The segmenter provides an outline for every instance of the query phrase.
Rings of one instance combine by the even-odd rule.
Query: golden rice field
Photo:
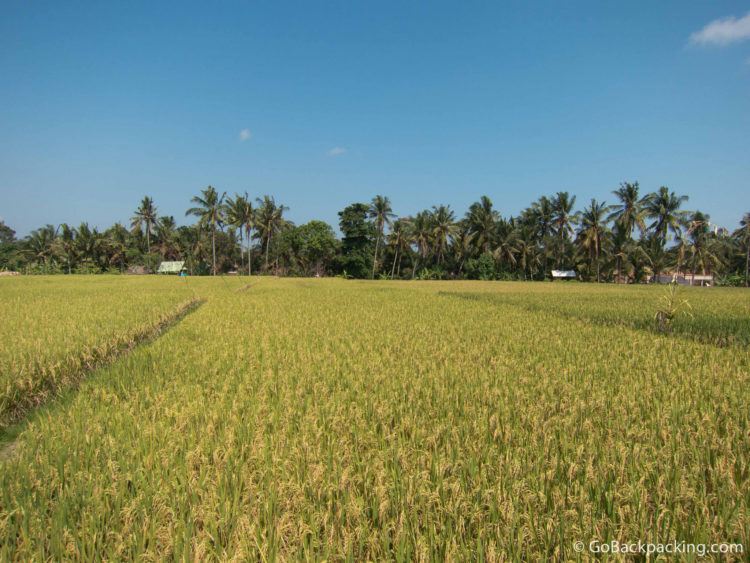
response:
[[[656,334],[650,325],[662,288],[489,282],[363,282],[334,279],[162,278],[74,278],[0,279],[0,309],[16,329],[3,326],[3,383],[34,378],[33,368],[17,373],[6,366],[44,366],[170,315],[192,299],[203,303],[164,330],[116,357],[6,431],[0,464],[0,560],[389,560],[518,561],[591,559],[594,555],[574,552],[575,541],[726,542],[750,544],[750,355],[747,348],[750,294],[740,289],[686,289],[694,317],[677,320],[672,335]],[[62,324],[82,336],[62,336]]]
[[[117,351],[127,347],[174,310],[178,304],[193,299],[192,291],[182,291],[141,278],[111,277],[107,278],[77,277],[31,277],[20,280],[0,280],[0,340],[3,344],[0,354],[0,428],[16,419],[36,403],[46,400],[59,389],[73,383],[82,369],[93,366]]]

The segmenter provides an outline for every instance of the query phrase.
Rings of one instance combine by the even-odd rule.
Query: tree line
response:
[[[368,203],[353,203],[338,213],[340,239],[326,222],[314,220],[298,226],[284,217],[289,208],[267,195],[253,200],[247,193],[228,196],[209,186],[194,197],[185,215],[197,218],[196,224],[178,227],[173,216],[160,216],[153,198],[143,197],[127,226],[119,222],[102,232],[84,222],[77,227],[45,225],[18,241],[13,230],[0,221],[0,268],[28,273],[87,273],[153,271],[161,260],[183,260],[190,275],[229,273],[291,276],[334,275],[357,278],[402,279],[502,279],[549,280],[552,269],[574,269],[581,279],[600,282],[643,282],[667,272],[711,274],[725,285],[747,285],[750,280],[750,211],[740,219],[740,227],[732,232],[712,225],[706,212],[685,210],[688,198],[663,186],[653,193],[642,194],[638,183],[625,182],[612,192],[613,204],[593,199],[581,209],[576,211],[576,196],[564,191],[538,199],[516,216],[503,217],[487,195],[472,203],[461,218],[449,205],[436,205],[410,216],[396,217],[389,198],[378,194]]]

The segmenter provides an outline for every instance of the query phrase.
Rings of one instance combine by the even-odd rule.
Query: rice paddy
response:
[[[52,278],[34,277],[21,280],[4,280],[0,290],[0,341],[4,342],[0,355],[0,428],[19,418],[31,407],[48,399],[58,391],[74,383],[82,371],[101,363],[146,336],[156,326],[164,322],[178,304],[194,299],[186,289],[178,290],[136,278],[91,278],[81,276],[73,278]]]
[[[334,279],[210,278],[74,278],[0,279],[0,309],[3,314],[3,380],[12,389],[24,389],[50,365],[169,317],[189,302],[204,302],[174,325],[74,381],[21,423],[7,430],[12,448],[0,462],[0,559],[289,560],[531,560],[591,558],[572,549],[576,541],[747,543],[750,530],[750,356],[747,352],[750,299],[742,289],[686,289],[694,317],[678,320],[673,334],[657,334],[649,324],[662,288],[482,282],[362,282]]]

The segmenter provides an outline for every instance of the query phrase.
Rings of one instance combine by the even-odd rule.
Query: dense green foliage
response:
[[[340,221],[340,228],[343,235],[341,249],[340,268],[345,275],[360,278],[368,277],[369,265],[373,257],[372,239],[374,234],[375,228],[367,219],[369,207],[361,202],[349,206],[339,213]]]
[[[652,317],[664,288],[609,285],[315,280],[189,278],[189,292],[206,303],[165,334],[88,377],[73,395],[45,407],[0,454],[0,560],[227,560],[395,560],[526,561],[575,559],[574,541],[747,542],[750,537],[750,358],[745,341],[719,342],[714,336],[747,334],[748,303],[743,289],[679,290],[693,304],[693,318],[677,322],[673,335],[658,334],[640,320]],[[128,278],[45,278],[46,292],[58,304],[24,314],[41,319],[71,313],[70,295],[95,296]],[[139,289],[155,296],[173,292],[172,303],[182,302],[186,291],[184,279],[141,277]],[[0,279],[0,300],[38,290],[27,278]],[[5,335],[14,347],[34,346],[22,334]]]
[[[269,196],[257,199],[255,207],[247,194],[230,197],[210,186],[194,197],[186,215],[199,218],[196,225],[177,227],[173,216],[159,216],[153,199],[145,196],[133,215],[129,230],[119,223],[101,233],[85,223],[76,228],[66,225],[41,227],[19,242],[10,228],[0,223],[0,268],[33,273],[96,273],[120,271],[140,267],[153,271],[160,260],[185,260],[190,274],[237,272],[293,276],[336,275],[359,278],[428,279],[502,279],[549,280],[552,269],[575,269],[581,279],[593,281],[643,282],[663,274],[712,274],[721,285],[748,285],[750,262],[750,213],[746,213],[733,233],[712,223],[705,212],[684,210],[688,198],[663,187],[643,196],[637,183],[624,183],[613,192],[614,205],[594,199],[576,212],[576,197],[565,191],[540,199],[516,216],[504,218],[486,195],[471,205],[462,218],[449,207],[441,204],[407,217],[396,218],[389,197],[378,195],[369,203],[353,203],[339,213],[340,242],[330,227],[317,220],[297,227],[283,216],[288,209]]]

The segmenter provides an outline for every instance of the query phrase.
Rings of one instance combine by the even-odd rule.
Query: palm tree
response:
[[[461,274],[466,260],[471,254],[475,239],[476,233],[471,231],[466,220],[457,223],[457,232],[453,238],[452,250],[454,258],[458,265],[457,274]]]
[[[522,213],[521,220],[529,226],[532,230],[532,236],[541,249],[541,255],[543,259],[543,267],[544,275],[547,276],[548,264],[548,259],[550,255],[550,240],[554,233],[554,228],[553,224],[554,216],[554,211],[552,202],[547,196],[542,196],[527,209]]]
[[[524,280],[528,279],[527,274],[533,281],[535,273],[535,266],[541,266],[542,262],[534,240],[534,234],[531,227],[523,226],[518,229],[515,238],[515,243],[517,262],[522,272]]]
[[[374,220],[376,231],[376,243],[372,271],[372,280],[375,276],[380,241],[383,237],[385,225],[390,225],[392,219],[396,215],[392,213],[392,209],[389,197],[378,195],[373,198],[368,211],[368,216]]]
[[[649,228],[661,242],[663,246],[665,245],[669,231],[676,235],[680,234],[687,212],[679,210],[682,204],[688,201],[688,196],[678,196],[667,187],[661,186],[658,192],[651,194],[646,198],[644,210],[647,217],[653,220]]]
[[[421,265],[425,264],[429,251],[433,232],[432,230],[430,212],[425,210],[417,213],[411,222],[412,226],[412,240],[417,248],[418,259],[421,259]],[[417,264],[415,264],[412,273],[412,279],[416,276]]]
[[[455,222],[455,215],[450,206],[442,205],[437,206],[433,206],[430,216],[430,220],[432,225],[432,238],[438,260],[438,265],[442,264],[444,254],[457,232],[458,228]]]
[[[100,264],[99,260],[102,248],[102,243],[101,236],[96,228],[90,228],[88,224],[84,222],[79,225],[76,231],[77,232],[75,240],[76,253],[82,263],[91,268],[97,268]]]
[[[192,197],[191,202],[198,205],[187,210],[186,215],[198,216],[200,227],[208,227],[211,233],[212,249],[212,270],[214,277],[217,271],[216,266],[216,257],[215,238],[217,226],[222,226],[224,218],[224,211],[223,202],[226,195],[226,191],[220,196],[214,187],[209,185],[206,189],[202,190],[201,195]]]
[[[532,216],[535,220],[538,239],[543,240],[553,234],[553,230],[554,210],[552,201],[547,196],[541,196],[538,201],[533,203],[531,208]]]
[[[596,262],[596,276],[597,282],[600,282],[600,258],[604,236],[607,232],[607,222],[606,215],[609,210],[605,202],[598,202],[592,198],[590,206],[584,209],[580,217],[580,227],[578,232],[578,236],[581,246],[589,252],[589,256]]]
[[[53,258],[54,250],[54,244],[56,236],[56,228],[52,225],[48,224],[43,227],[32,232],[24,242],[23,249],[23,253],[36,261],[41,261],[45,268],[48,266],[49,261]]]
[[[512,267],[516,265],[516,254],[518,253],[517,240],[517,233],[515,229],[505,221],[498,224],[496,239],[496,246],[493,251],[493,256],[499,264],[507,264]]]
[[[650,248],[653,242],[653,238],[649,237],[638,241],[631,241],[624,246],[623,253],[627,260],[624,264],[629,270],[629,276],[634,281],[641,281],[645,272],[648,265],[653,269],[655,262],[651,259],[652,254],[657,256],[658,262],[658,253],[654,252],[652,253]],[[655,246],[658,246],[658,242]]]
[[[664,247],[670,230],[676,236],[680,235],[685,218],[686,212],[680,210],[681,205],[688,200],[688,196],[678,196],[667,187],[662,185],[658,192],[648,195],[644,203],[644,211],[647,217],[653,220],[648,229],[652,231],[656,240]],[[657,281],[661,271],[658,267],[654,273]]]
[[[558,268],[562,267],[565,247],[565,241],[573,232],[573,225],[575,222],[575,217],[573,214],[573,210],[577,196],[570,196],[568,192],[557,192],[551,203],[552,211],[552,225],[559,241]]]
[[[631,183],[623,182],[618,189],[612,192],[619,200],[618,204],[611,207],[612,211],[606,221],[614,221],[616,229],[620,230],[630,239],[634,231],[637,227],[641,233],[645,230],[644,208],[644,203],[647,198],[639,198],[639,186],[638,182]]]
[[[493,236],[495,232],[496,224],[500,219],[500,215],[493,207],[493,203],[489,197],[485,196],[481,196],[480,200],[471,204],[465,216],[465,220],[468,226],[468,229],[479,252],[488,252],[492,244]]]
[[[76,230],[65,223],[63,223],[57,228],[60,234],[55,241],[58,255],[62,255],[65,259],[67,268],[67,273],[71,275],[72,265],[75,258],[75,242]]]
[[[244,238],[244,220],[241,215],[242,204],[241,200],[242,196],[237,196],[236,198],[228,197],[225,206],[225,213],[226,221],[229,226],[238,230],[240,239],[240,251],[241,261],[240,274],[244,269],[244,250],[243,246]]]
[[[400,273],[400,265],[404,254],[409,252],[411,242],[410,223],[408,218],[394,220],[388,239],[388,244],[393,248],[394,254],[394,258],[391,271],[391,280],[396,272],[397,261]]]
[[[125,268],[125,262],[127,257],[128,243],[128,231],[122,224],[118,222],[107,230],[104,234],[105,238],[105,244],[109,257],[108,261],[109,265],[117,264],[122,273]]]
[[[277,205],[273,197],[266,195],[262,199],[257,197],[258,207],[256,211],[256,228],[261,241],[261,245],[265,245],[265,270],[268,271],[269,254],[271,241],[274,235],[280,231],[285,223],[283,216],[284,211],[289,208],[283,205]]]
[[[739,228],[733,232],[733,236],[739,244],[744,245],[745,249],[745,260],[746,264],[745,273],[745,286],[750,288],[750,212],[746,212],[740,222],[740,228]]]
[[[158,248],[161,255],[164,259],[176,259],[179,255],[179,247],[177,243],[176,223],[173,216],[162,216],[158,221],[156,232],[156,237],[158,241]]]
[[[640,245],[647,257],[647,260],[651,267],[651,271],[654,278],[659,283],[659,274],[667,266],[668,260],[668,255],[661,240],[656,235],[652,235],[647,238],[642,240]]]
[[[610,221],[614,221],[616,237],[621,236],[623,244],[622,249],[626,247],[626,243],[632,240],[633,231],[637,228],[641,234],[645,231],[644,204],[646,198],[639,198],[639,186],[638,182],[631,183],[625,182],[620,184],[619,188],[612,192],[618,199],[618,204],[612,206],[612,211],[606,220]],[[622,266],[622,257],[619,253],[616,257],[616,277],[619,282]]]
[[[255,213],[246,191],[243,197],[236,193],[234,198],[229,198],[226,205],[227,217],[228,223],[238,229],[240,233],[240,241],[241,247],[243,242],[243,236],[247,243],[248,275],[251,275],[251,234],[254,224],[254,217]],[[242,264],[244,269],[244,258],[242,258]],[[240,256],[244,257],[242,251]]]
[[[134,231],[144,228],[147,242],[147,253],[150,253],[150,237],[157,223],[157,211],[153,199],[145,195],[131,220],[131,226]]]
[[[256,211],[253,207],[247,192],[245,192],[243,199],[244,199],[242,209],[240,215],[244,218],[245,238],[247,245],[248,275],[252,275],[252,250],[251,237],[252,231],[255,227],[256,219]]]
[[[209,252],[207,245],[206,238],[201,230],[196,230],[196,236],[190,243],[190,253],[194,258],[197,264],[205,263]]]
[[[716,240],[712,235],[710,229],[710,217],[706,214],[700,211],[695,211],[691,216],[688,222],[688,228],[687,233],[689,237],[689,245],[688,249],[691,255],[691,268],[693,276],[699,268],[704,276],[722,263],[717,250]]]
[[[688,237],[685,233],[680,233],[676,238],[675,244],[671,250],[674,257],[673,264],[674,270],[677,274],[681,273],[685,264],[687,256],[690,250],[690,241]]]

